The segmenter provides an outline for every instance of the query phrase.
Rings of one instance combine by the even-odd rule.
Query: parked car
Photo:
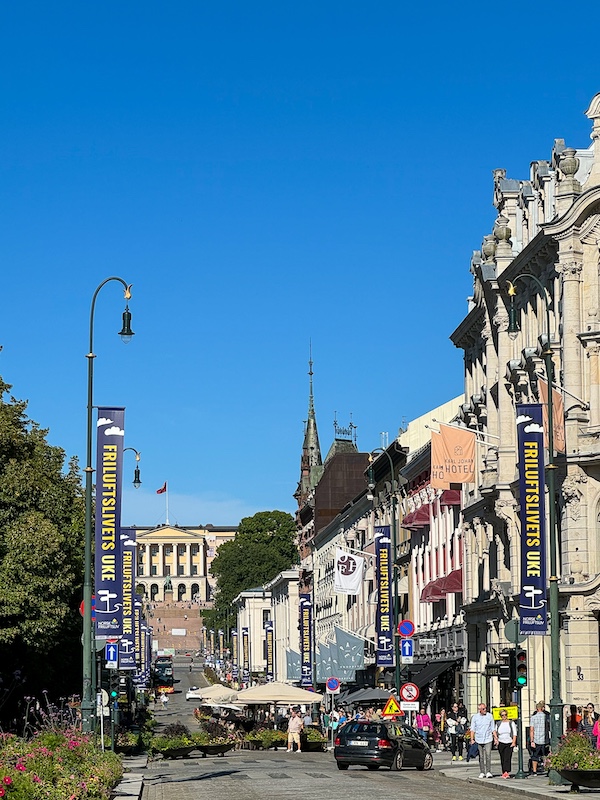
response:
[[[385,765],[394,771],[409,767],[414,767],[419,770],[431,769],[433,765],[433,756],[429,747],[413,728],[402,723],[391,721],[374,721],[359,720],[347,722],[337,730],[334,742],[334,755],[339,770],[346,770],[352,765],[362,765],[371,770],[376,770]]]
[[[202,695],[202,691],[197,687],[190,687],[186,693],[186,701],[192,700],[196,700],[200,699]]]

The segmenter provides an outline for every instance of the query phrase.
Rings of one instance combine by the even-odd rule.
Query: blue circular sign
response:
[[[398,632],[400,636],[404,638],[408,638],[412,637],[415,631],[415,627],[413,621],[406,619],[399,622],[398,627]]]
[[[334,692],[340,689],[340,680],[335,677],[329,677],[326,682],[326,687],[330,692]]]

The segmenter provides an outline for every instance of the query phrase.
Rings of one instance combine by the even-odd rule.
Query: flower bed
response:
[[[0,798],[9,798],[13,800],[63,800],[67,798],[107,800],[123,774],[121,759],[112,752],[101,753],[96,750],[90,738],[76,731],[38,733],[30,741],[8,734],[0,734]]]

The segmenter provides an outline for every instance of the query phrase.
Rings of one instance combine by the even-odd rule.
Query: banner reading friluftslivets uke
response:
[[[547,631],[546,541],[545,526],[545,496],[544,439],[542,409],[541,404],[516,405],[517,424],[521,534],[521,586],[519,606],[519,628],[522,635],[545,635]]]
[[[381,667],[395,666],[392,596],[391,592],[392,582],[392,557],[390,533],[390,525],[384,526],[375,526],[375,539],[376,573],[378,593],[378,602],[376,612],[376,666]]]
[[[112,408],[100,407],[98,411],[97,432],[95,532],[95,584],[96,638],[108,638],[123,635],[123,597],[122,552],[120,535],[123,449],[124,433],[124,408]]]

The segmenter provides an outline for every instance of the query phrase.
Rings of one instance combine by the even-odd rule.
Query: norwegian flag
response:
[[[160,489],[156,490],[156,493],[159,494],[165,493],[167,490],[167,482],[165,481],[163,485]]]

